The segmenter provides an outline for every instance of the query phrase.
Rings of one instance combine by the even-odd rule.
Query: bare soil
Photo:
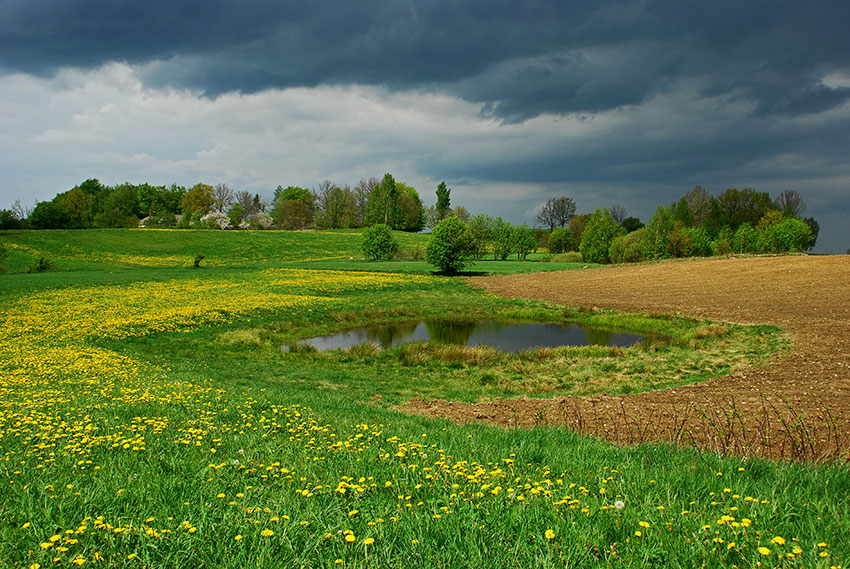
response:
[[[502,296],[546,300],[572,306],[604,307],[633,312],[678,314],[737,323],[779,325],[793,340],[793,349],[777,354],[766,364],[687,386],[630,395],[484,400],[474,403],[413,399],[404,409],[432,417],[446,417],[460,423],[481,421],[513,427],[561,425],[617,443],[630,444],[659,440],[725,453],[809,460],[834,459],[850,461],[850,256],[789,256],[765,258],[739,258],[672,262],[574,271],[470,278],[471,284]]]

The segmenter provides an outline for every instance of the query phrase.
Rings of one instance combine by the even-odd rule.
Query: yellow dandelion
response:
[[[649,528],[650,526],[650,524],[648,522],[644,521],[640,521],[638,525],[644,528]]]
[[[369,545],[373,544],[375,540],[373,538],[369,537],[369,538],[364,539],[363,543],[365,544],[363,545]]]
[[[634,535],[637,537],[641,537],[642,536],[642,532],[638,530],[637,532],[636,530]]]
[[[783,545],[786,543],[785,539],[779,536],[775,536],[775,537],[771,539],[771,543],[778,545]]]
[[[243,536],[241,534],[234,536],[234,541],[238,541],[243,539]]]
[[[771,551],[769,548],[763,546],[758,548],[758,552],[762,555],[765,556],[770,555]]]
[[[554,539],[555,535],[555,532],[551,529],[547,529],[544,534],[546,539],[550,539],[548,540]]]
[[[347,534],[346,533],[345,540],[347,542],[352,542],[356,541],[356,537],[351,533]]]
[[[34,563],[29,566],[29,569],[40,569],[40,567],[41,567],[39,563]]]
[[[264,537],[270,537],[274,535],[274,531],[271,530],[267,528],[261,531],[261,536]]]

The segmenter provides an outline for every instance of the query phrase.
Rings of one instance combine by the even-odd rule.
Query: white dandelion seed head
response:
[[[623,501],[621,500],[617,500],[614,505],[616,509],[623,509],[625,505]]]

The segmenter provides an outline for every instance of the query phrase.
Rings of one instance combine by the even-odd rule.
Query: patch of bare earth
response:
[[[696,384],[640,394],[544,399],[503,399],[464,403],[415,399],[406,406],[407,411],[462,422],[484,421],[509,426],[561,425],[623,444],[660,440],[721,452],[743,455],[754,454],[778,458],[850,460],[850,256],[793,256],[772,258],[748,258],[676,262],[576,271],[471,278],[471,284],[502,296],[547,300],[566,305],[604,307],[625,311],[651,313],[674,313],[738,323],[778,325],[792,336],[793,349],[776,355],[769,363]]]

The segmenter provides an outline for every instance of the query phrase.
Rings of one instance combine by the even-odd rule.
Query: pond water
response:
[[[532,348],[594,345],[627,347],[643,341],[647,337],[629,333],[613,332],[575,324],[568,324],[490,320],[431,319],[402,323],[394,323],[353,329],[331,335],[302,339],[297,343],[313,346],[319,351],[338,349],[347,349],[365,342],[375,342],[385,349],[418,341],[426,341],[469,346],[487,345],[506,352],[518,352]]]

